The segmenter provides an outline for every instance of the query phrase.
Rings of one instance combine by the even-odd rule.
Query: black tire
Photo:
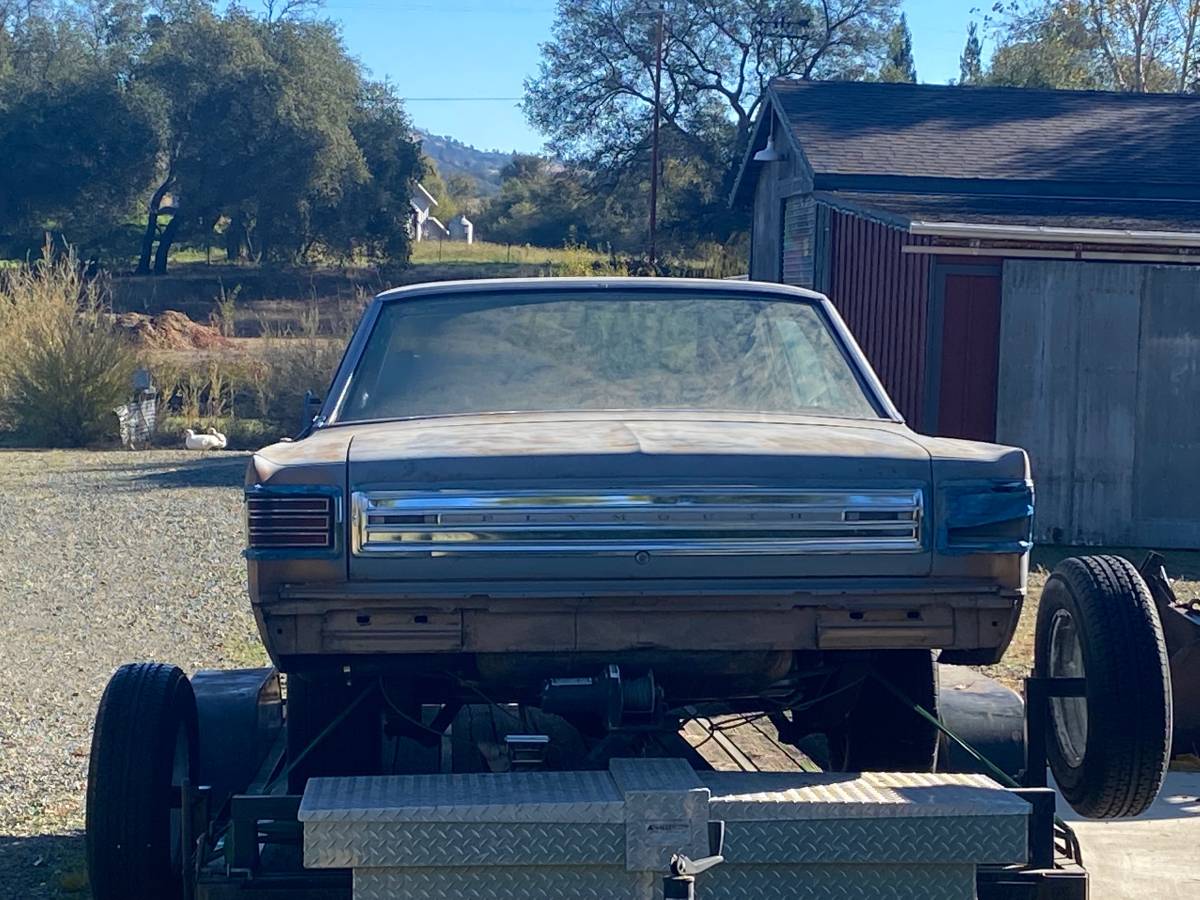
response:
[[[1086,676],[1086,697],[1051,700],[1046,756],[1061,793],[1076,812],[1088,818],[1113,818],[1139,815],[1152,803],[1161,787],[1170,757],[1172,710],[1169,664],[1161,623],[1149,589],[1131,562],[1114,556],[1087,556],[1066,559],[1054,570],[1042,594],[1036,626],[1035,671],[1039,676]]]
[[[860,688],[857,701],[849,713],[843,726],[828,735],[833,767],[848,772],[882,771],[933,772],[936,765],[939,732],[934,725],[915,712],[881,684],[880,679],[884,679],[912,701],[937,717],[938,705],[937,666],[932,652],[923,650],[879,651],[873,655],[872,670],[880,677],[868,676]]]
[[[172,785],[181,785],[184,777],[193,778],[199,753],[195,697],[186,675],[177,667],[153,662],[124,665],[111,676],[98,708],[91,748],[86,799],[86,857],[93,900],[175,900],[183,895],[182,850],[180,842],[178,810],[172,811]]]

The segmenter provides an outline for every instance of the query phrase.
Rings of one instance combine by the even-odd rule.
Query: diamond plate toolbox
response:
[[[1020,863],[1026,861],[1028,804],[982,775],[905,773],[797,774],[782,772],[710,772],[697,775],[711,791],[709,817],[726,822],[725,858],[731,864],[853,863],[858,865],[891,863],[988,864]]]
[[[659,896],[670,855],[707,856],[707,824],[712,819],[726,822],[725,862],[702,877],[708,895],[731,899],[783,897],[973,898],[975,865],[1025,861],[1027,804],[983,777],[968,775],[695,772],[679,759],[613,760],[609,772],[545,772],[312,779],[300,806],[306,866],[354,869],[354,897],[603,897],[651,899]]]

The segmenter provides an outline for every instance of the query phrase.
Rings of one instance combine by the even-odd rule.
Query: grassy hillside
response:
[[[421,142],[423,152],[434,161],[440,175],[444,178],[453,175],[464,175],[478,183],[481,196],[490,196],[499,190],[501,169],[511,160],[513,154],[494,150],[481,150],[447,136],[434,135],[417,129],[417,135]]]

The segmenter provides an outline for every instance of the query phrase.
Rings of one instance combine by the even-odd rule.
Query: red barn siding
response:
[[[861,345],[901,413],[914,428],[921,428],[924,409],[930,257],[923,254],[903,254],[904,244],[930,243],[927,238],[908,235],[905,231],[831,209],[829,213],[830,231],[828,294]]]

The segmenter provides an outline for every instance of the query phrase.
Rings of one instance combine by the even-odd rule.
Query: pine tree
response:
[[[960,59],[960,85],[974,85],[981,84],[983,80],[982,61],[982,48],[977,32],[977,23],[970,22],[966,43]]]
[[[887,57],[880,71],[880,80],[886,82],[916,83],[917,77],[912,49],[912,36],[907,24],[906,16],[903,12],[898,21],[889,34]]]

